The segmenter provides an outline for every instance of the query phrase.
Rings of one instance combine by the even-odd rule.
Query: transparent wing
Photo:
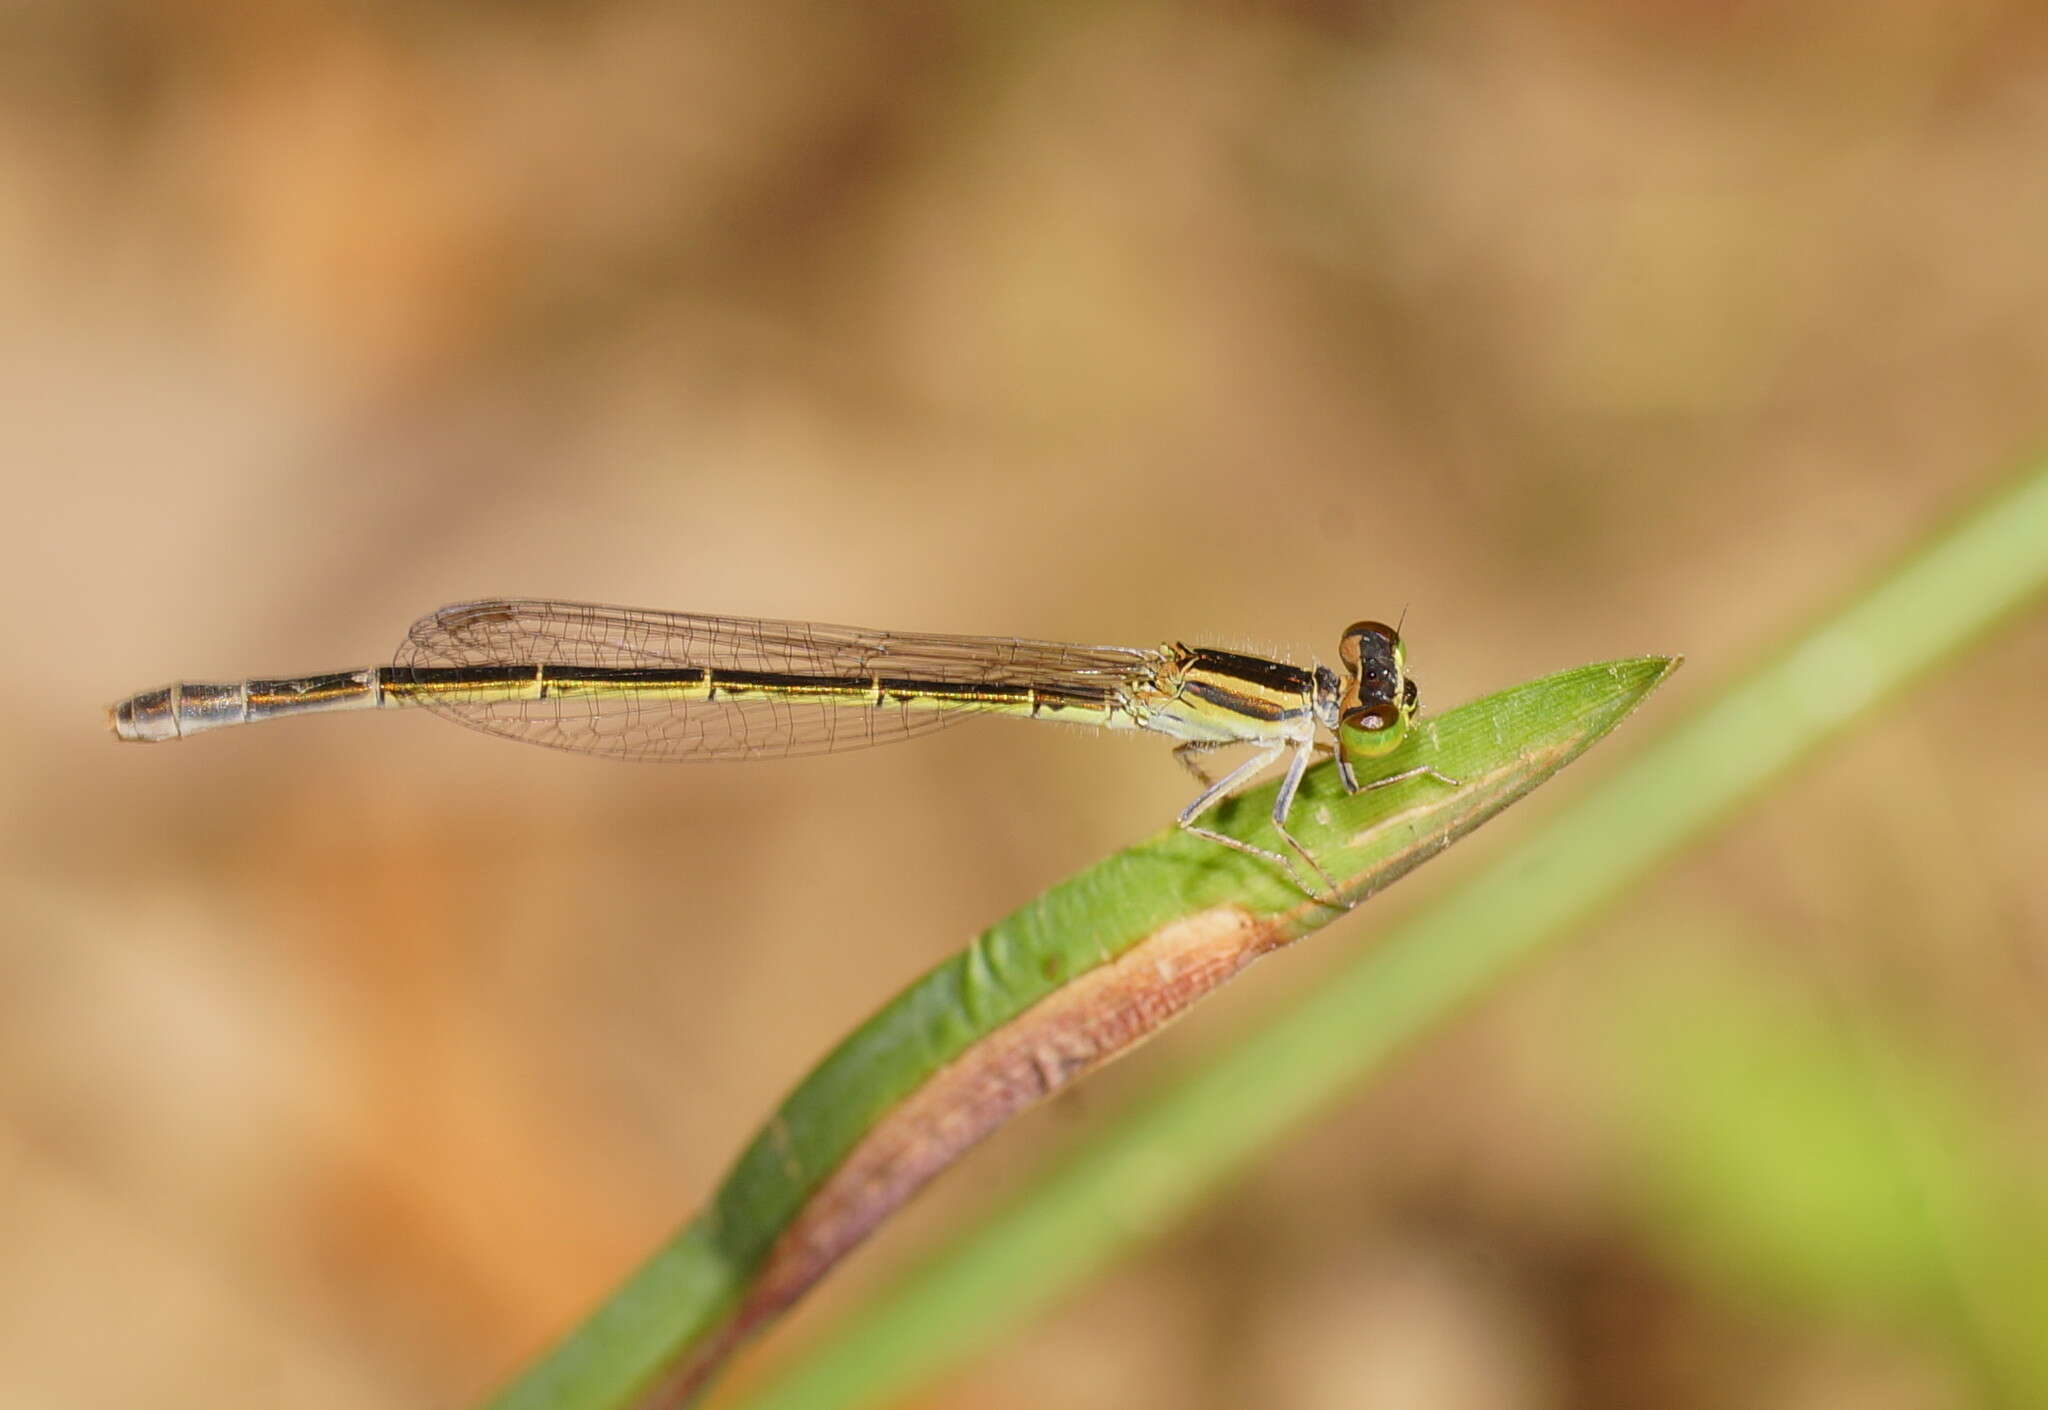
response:
[[[703,668],[830,676],[873,676],[963,684],[1024,684],[1080,692],[1114,692],[1124,684],[1148,680],[1159,658],[1157,651],[1009,639],[867,630],[813,623],[730,617],[541,600],[500,599],[450,605],[415,623],[396,656],[396,669],[551,664],[616,668]],[[716,759],[812,755],[885,743],[936,730],[978,711],[972,707],[932,710],[892,702],[879,707],[759,697],[705,701],[661,700],[622,694],[519,701],[471,701],[430,697],[422,703],[437,713],[486,732],[563,749],[627,759]]]

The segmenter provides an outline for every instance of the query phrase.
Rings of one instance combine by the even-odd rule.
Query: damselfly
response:
[[[1425,774],[1452,783],[1426,764],[1361,783],[1356,766],[1398,746],[1420,701],[1396,629],[1373,621],[1354,623],[1340,637],[1338,672],[1176,642],[1156,648],[1075,645],[1020,639],[867,630],[822,624],[502,598],[452,605],[414,623],[392,666],[292,678],[177,684],[134,696],[109,709],[111,728],[123,740],[153,742],[262,719],[337,710],[420,706],[485,732],[579,752],[632,760],[724,759],[821,754],[909,738],[978,714],[1006,715],[1107,728],[1148,730],[1178,740],[1175,753],[1204,786],[1177,818],[1180,828],[1283,867],[1306,892],[1296,857],[1334,893],[1332,878],[1286,826],[1305,771],[1318,748],[1332,748],[1344,786],[1353,793]],[[1287,762],[1270,818],[1292,857],[1204,827],[1199,820],[1222,799],[1283,756]],[[1250,756],[1212,780],[1197,756],[1238,743],[1252,747]],[[1318,745],[1319,729],[1334,735],[1334,745]]]

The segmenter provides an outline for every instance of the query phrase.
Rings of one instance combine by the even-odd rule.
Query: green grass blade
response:
[[[1163,1227],[1415,1037],[1459,1011],[1543,945],[1552,942],[1789,771],[1798,761],[1923,680],[1944,659],[2048,586],[2048,463],[1934,538],[1818,627],[1760,665],[1525,845],[1404,926],[1315,993],[1128,1116],[1115,1130],[1067,1158],[1018,1201],[985,1221],[839,1327],[795,1365],[743,1401],[746,1410],[809,1410],[876,1403],[899,1395],[966,1357]]]
[[[569,1338],[504,1393],[497,1406],[593,1410],[679,1395],[703,1383],[738,1342],[768,1322],[968,1145],[1153,1032],[1261,955],[1349,913],[1310,898],[1268,862],[1171,829],[1056,886],[917,981],[847,1039],[800,1084],[738,1161],[708,1207]],[[1382,777],[1426,763],[1459,782],[1423,776],[1349,796],[1329,763],[1309,771],[1290,821],[1349,900],[1364,899],[1523,796],[1612,729],[1672,668],[1670,660],[1649,657],[1564,671],[1428,719],[1374,769]],[[1233,800],[1210,816],[1217,830],[1273,850],[1272,785]]]

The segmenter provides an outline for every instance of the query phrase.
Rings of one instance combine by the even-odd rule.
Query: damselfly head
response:
[[[1339,723],[1339,747],[1345,758],[1376,757],[1389,753],[1401,742],[1420,695],[1414,681],[1406,677],[1403,648],[1397,629],[1377,621],[1360,621],[1347,628],[1340,639],[1339,657],[1347,675],[1344,704]]]

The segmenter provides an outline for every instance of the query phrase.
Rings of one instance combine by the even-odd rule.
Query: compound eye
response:
[[[1396,728],[1400,722],[1400,713],[1390,703],[1383,702],[1355,707],[1345,712],[1340,719],[1344,728],[1368,734],[1380,734]]]
[[[1404,704],[1409,711],[1413,712],[1419,709],[1419,689],[1416,682],[1413,678],[1408,678],[1405,683],[1404,696]]]
[[[1399,637],[1393,628],[1375,621],[1360,621],[1347,628],[1340,640],[1339,656],[1346,671],[1356,683],[1360,698],[1368,703],[1391,699],[1397,690],[1401,675],[1399,664]]]
[[[1390,659],[1399,638],[1395,629],[1381,622],[1365,620],[1354,623],[1345,629],[1341,636],[1339,653],[1341,662],[1348,667],[1356,667],[1364,660],[1379,658]]]

